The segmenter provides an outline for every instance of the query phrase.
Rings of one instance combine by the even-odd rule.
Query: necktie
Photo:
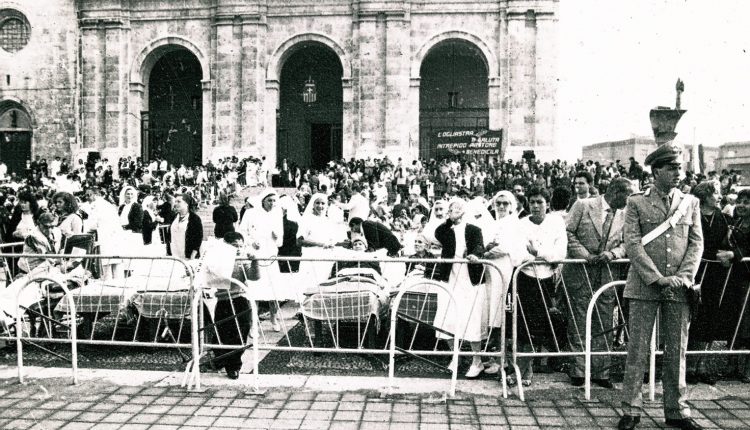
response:
[[[612,225],[614,217],[616,210],[614,209],[608,209],[607,213],[602,230],[602,235],[599,249],[599,253],[603,252],[606,248],[606,245],[608,241],[608,237],[611,230]]]

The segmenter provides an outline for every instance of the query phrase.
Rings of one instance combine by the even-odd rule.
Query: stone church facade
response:
[[[56,155],[82,158],[91,151],[111,160],[124,156],[149,157],[157,153],[177,162],[195,163],[228,156],[265,156],[274,163],[284,157],[304,165],[341,157],[402,157],[408,159],[430,156],[428,135],[440,129],[502,129],[505,157],[520,157],[522,150],[533,149],[543,160],[557,155],[555,133],[557,73],[557,0],[41,0],[34,2],[0,0],[0,133],[27,133],[31,154],[49,158]]]

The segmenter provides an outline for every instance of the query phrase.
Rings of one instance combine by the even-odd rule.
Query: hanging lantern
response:
[[[317,93],[315,81],[308,77],[308,79],[305,83],[302,95],[304,103],[309,103],[307,104],[315,103],[317,99]]]

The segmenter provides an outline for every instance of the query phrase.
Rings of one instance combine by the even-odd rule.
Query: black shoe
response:
[[[694,372],[688,372],[686,376],[686,383],[690,385],[694,385],[698,383],[700,380],[699,376]]]
[[[239,370],[227,370],[226,373],[228,378],[231,379],[235,380],[239,378]]]
[[[623,415],[618,423],[618,430],[632,430],[637,426],[640,421],[640,416]]]
[[[668,426],[673,427],[679,428],[685,430],[701,430],[704,428],[697,423],[691,418],[682,418],[680,419],[666,419],[665,422]]]
[[[585,378],[581,377],[572,377],[570,378],[571,382],[571,385],[574,386],[578,387],[583,386],[585,382]]]
[[[611,389],[615,386],[611,383],[609,379],[592,379],[592,382],[599,386],[604,388]]]

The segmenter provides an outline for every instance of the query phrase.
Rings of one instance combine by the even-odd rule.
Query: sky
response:
[[[561,145],[579,151],[585,145],[612,140],[620,140],[635,136],[653,136],[647,112],[655,106],[675,106],[675,84],[679,76],[686,87],[682,97],[682,108],[688,110],[677,126],[677,143],[701,143],[712,146],[732,141],[750,140],[750,27],[746,24],[750,13],[750,0],[560,0],[559,42],[558,137]]]

